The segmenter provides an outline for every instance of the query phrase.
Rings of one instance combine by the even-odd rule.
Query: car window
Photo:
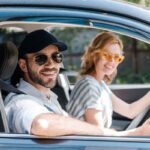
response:
[[[125,35],[118,34],[121,38],[123,40],[124,48],[124,52],[125,58],[123,62],[119,65],[118,69],[118,73],[112,84],[139,84],[150,83],[150,69],[149,65],[150,59],[150,55],[149,51],[150,49],[150,45],[141,41]],[[47,30],[57,36],[68,45],[68,51],[64,52],[64,60],[63,62],[65,70],[64,74],[65,73],[69,80],[71,85],[75,84],[75,83],[77,79],[80,68],[81,60],[81,58],[86,47],[89,43],[92,38],[98,33],[103,31],[105,31],[101,29],[76,27],[49,27]],[[4,28],[0,30],[1,36],[1,43],[7,41],[12,41],[18,48],[26,33],[23,29],[19,28],[10,27],[8,28]]]
[[[150,70],[149,64],[150,60],[150,55],[149,51],[150,49],[150,45],[139,40],[137,40],[131,37],[119,34],[118,34],[121,38],[123,40],[124,48],[124,52],[125,58],[123,62],[120,65],[118,69],[118,73],[114,81],[113,80],[113,84],[137,84],[150,83],[150,78],[149,74]],[[68,47],[68,52],[67,50],[64,54],[64,66],[66,70],[66,72],[65,72],[69,79],[71,84],[74,84],[80,68],[81,58],[83,54],[84,50],[89,43],[92,38],[98,33],[104,31],[104,30],[88,28],[81,28],[77,27],[69,28],[65,27],[67,28],[51,28],[50,31],[51,32],[67,43]]]
[[[150,84],[150,79],[149,74],[150,70],[149,65],[150,54],[149,52],[150,48],[149,44],[145,43],[141,41],[128,36],[117,33],[123,41],[124,45],[124,52],[125,57],[124,61],[120,65],[118,69],[118,73],[111,86],[112,89],[116,95],[124,98],[124,100],[130,103],[142,96],[150,89],[149,82]],[[72,90],[77,80],[78,75],[80,68],[81,58],[83,54],[84,50],[91,40],[97,33],[102,32],[107,30],[85,27],[64,27],[50,26],[45,29],[57,36],[61,40],[68,44],[68,51],[63,52],[64,58],[63,64],[65,69],[63,72],[68,78],[71,89]],[[20,29],[14,28],[4,28],[0,30],[2,42],[9,40],[13,41],[18,47],[26,34],[26,31]],[[130,125],[131,121],[130,119],[124,117],[114,113],[113,116],[113,122],[112,127],[118,130],[122,130],[126,129],[126,127]],[[141,124],[150,115],[144,115]],[[122,85],[116,87],[113,85]],[[135,92],[135,95],[131,94]],[[132,85],[133,86],[129,86],[129,84]]]

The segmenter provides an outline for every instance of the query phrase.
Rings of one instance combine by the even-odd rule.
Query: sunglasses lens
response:
[[[115,62],[119,63],[123,61],[124,57],[125,56],[120,55],[116,55],[106,52],[102,52],[100,53],[102,57],[103,58],[108,61],[112,61],[114,58]]]
[[[115,55],[117,56],[114,56],[115,61],[119,63],[123,61],[124,56],[119,55]]]
[[[107,53],[104,54],[106,55],[104,55],[106,60],[111,61],[112,59],[112,58],[111,54]]]
[[[35,57],[35,61],[38,65],[42,65],[46,63],[48,58],[47,57],[46,55],[39,55]]]
[[[61,63],[63,58],[63,55],[59,52],[54,53],[52,55],[52,59],[57,63]]]
[[[101,56],[106,60],[111,61],[112,60],[112,56],[108,53],[105,52],[101,53]]]
[[[43,54],[39,54],[41,55],[37,55],[35,58],[35,60],[36,64],[40,65],[40,66],[45,64],[48,60],[49,59],[47,55]],[[52,54],[50,60],[51,58],[54,62],[58,63],[61,63],[62,61],[63,56],[62,55],[60,52],[57,52]]]

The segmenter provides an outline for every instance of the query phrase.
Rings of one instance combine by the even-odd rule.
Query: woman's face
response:
[[[106,50],[101,51],[100,56],[99,54],[99,59],[95,65],[96,72],[96,76],[99,77],[101,77],[103,80],[104,75],[111,75],[116,69],[119,64],[122,60],[123,58],[122,51],[120,47],[117,43],[112,43],[114,44],[110,44],[106,45],[104,49]]]

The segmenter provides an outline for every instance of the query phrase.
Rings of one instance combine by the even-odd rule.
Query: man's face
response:
[[[26,62],[26,66],[27,70],[25,73],[25,77],[28,81],[29,82],[35,86],[39,86],[39,85],[47,88],[51,88],[55,86],[57,76],[59,72],[61,62],[62,58],[62,56],[60,52],[59,53],[57,47],[53,46],[54,45],[49,45],[49,46],[36,53],[27,54],[25,58]]]

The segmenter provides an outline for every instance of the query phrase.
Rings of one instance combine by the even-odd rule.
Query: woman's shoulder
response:
[[[98,81],[93,77],[89,75],[84,75],[86,76],[83,76],[79,79],[81,80],[78,80],[77,84],[76,82],[76,87],[81,87],[81,86],[85,88],[89,87],[87,88],[95,87],[99,87],[100,85]]]
[[[80,82],[85,81],[83,82],[92,83],[98,83],[98,81],[93,77],[89,75],[87,75],[83,76],[80,80]]]

